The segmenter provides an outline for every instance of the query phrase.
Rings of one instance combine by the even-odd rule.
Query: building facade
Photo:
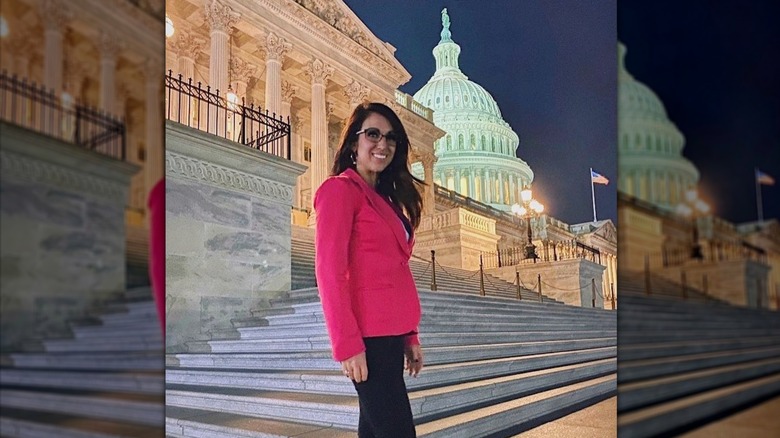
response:
[[[458,46],[452,41],[445,23],[441,42],[433,52],[440,68],[428,84],[413,97],[398,90],[411,76],[395,57],[393,46],[378,39],[343,2],[324,2],[309,0],[260,1],[168,0],[166,12],[176,31],[167,41],[166,61],[169,74],[222,93],[234,92],[240,100],[291,122],[291,160],[307,167],[295,189],[292,214],[293,230],[312,226],[317,218],[311,207],[312,195],[329,173],[340,133],[354,106],[363,101],[385,102],[398,113],[411,138],[410,163],[426,183],[423,194],[425,209],[416,247],[416,255],[430,260],[430,250],[438,250],[440,264],[478,270],[479,255],[525,243],[527,231],[523,221],[506,211],[519,199],[519,191],[532,183],[533,174],[525,162],[514,157],[519,138],[502,118],[495,100],[480,86],[464,77],[457,65]],[[599,222],[595,227],[571,226],[546,215],[534,220],[535,243],[589,239],[588,234],[614,236],[604,230],[615,225]],[[603,251],[604,281],[598,283],[600,288],[608,291],[613,273],[616,241],[592,239]],[[457,150],[458,134],[470,146]],[[193,109],[188,117],[195,120],[205,117]],[[448,133],[452,150],[447,150]],[[457,166],[471,164],[457,172]]]
[[[777,219],[736,225],[707,210],[687,217],[679,213],[681,205],[687,204],[686,193],[697,188],[699,173],[694,164],[682,156],[684,136],[668,118],[663,104],[654,92],[633,77],[625,68],[626,47],[619,43],[619,183],[618,213],[620,224],[619,251],[621,255],[620,276],[630,276],[639,272],[650,272],[678,285],[680,291],[688,287],[736,305],[777,309],[780,304],[780,254],[777,249],[780,238]]]
[[[461,70],[459,64],[460,46],[453,41],[449,28],[450,21],[446,8],[442,12],[442,23],[441,40],[433,50],[436,66],[435,73],[421,89],[414,94],[414,99],[434,111],[434,123],[446,132],[445,136],[435,142],[437,160],[434,170],[434,180],[437,184],[503,211],[510,211],[512,204],[520,203],[520,190],[530,186],[533,180],[533,173],[527,163],[516,156],[520,138],[502,117],[498,104],[488,91],[468,78]],[[422,169],[416,168],[419,175]]]

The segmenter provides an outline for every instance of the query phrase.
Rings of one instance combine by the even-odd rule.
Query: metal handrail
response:
[[[122,161],[126,160],[126,124],[122,119],[63,96],[57,96],[54,91],[43,86],[3,71],[0,75],[0,119],[19,126],[95,152]]]
[[[194,83],[191,78],[184,79],[181,74],[174,76],[170,69],[165,78],[166,118],[185,125],[285,159],[291,159],[291,130],[289,119],[285,121],[281,115],[270,114],[251,103],[248,107],[242,97],[241,103],[229,101],[221,95],[219,90],[212,91],[211,87],[200,82]]]

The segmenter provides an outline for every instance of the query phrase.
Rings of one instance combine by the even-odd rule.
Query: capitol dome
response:
[[[436,74],[413,96],[417,101],[437,112],[442,110],[451,111],[461,111],[479,113],[499,121],[503,121],[499,108],[493,97],[481,86],[469,80],[460,70],[449,72],[449,74],[441,74],[441,70],[437,70],[438,78]]]
[[[501,210],[509,211],[512,204],[520,202],[520,191],[533,181],[533,173],[527,163],[516,157],[519,137],[502,117],[498,104],[488,91],[468,78],[460,69],[458,60],[461,49],[451,38],[449,17],[445,8],[442,12],[442,23],[441,40],[432,52],[436,61],[436,71],[426,84],[413,95],[414,99],[423,105],[434,110],[433,116],[435,125],[446,132],[445,136],[435,142],[437,161],[434,167],[434,182],[442,186]],[[423,175],[421,166],[413,164],[412,169],[415,175]]]
[[[684,198],[684,194],[687,189],[696,186],[699,178],[699,172],[691,162],[682,156],[685,140],[683,135],[669,118],[662,102],[650,88],[638,81],[626,70],[624,60],[627,50],[623,44],[619,42],[618,49],[619,62],[618,117],[619,147],[618,164],[620,169],[618,187],[623,192],[666,209],[674,209]]]

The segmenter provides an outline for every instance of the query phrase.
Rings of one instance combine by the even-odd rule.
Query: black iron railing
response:
[[[520,223],[521,219],[516,215],[499,210],[486,204],[461,194],[453,190],[450,190],[440,185],[435,185],[435,193],[440,196],[447,198],[462,205],[470,207],[473,211],[483,213],[492,217],[501,218],[510,222]]]
[[[104,112],[79,103],[66,95],[60,96],[42,86],[3,71],[0,75],[0,119],[7,122],[84,148],[119,160],[126,160],[126,126],[122,120]]]
[[[752,261],[767,264],[768,260],[766,252],[763,248],[754,245],[744,241],[736,242],[732,242],[714,241],[713,240],[706,242],[701,242],[702,257],[702,261],[716,262],[735,261]],[[664,249],[661,254],[661,265],[665,267],[679,266],[683,265],[692,260],[690,247],[678,246]]]
[[[226,139],[287,159],[291,158],[290,124],[280,116],[263,111],[254,105],[246,106],[243,99],[239,102],[230,101],[217,90],[213,91],[199,82],[194,84],[191,78],[184,80],[182,75],[174,76],[171,70],[165,78],[166,96],[166,118]]]
[[[500,248],[495,251],[482,253],[484,267],[487,269],[508,266],[512,266],[542,262],[578,259],[584,259],[589,260],[595,263],[601,263],[600,252],[597,248],[592,247],[576,240],[552,241],[546,240],[536,245],[537,258],[526,258],[526,251],[525,247]]]

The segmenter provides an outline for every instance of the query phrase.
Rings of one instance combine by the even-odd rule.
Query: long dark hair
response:
[[[393,204],[404,210],[415,230],[421,221],[422,199],[418,187],[426,184],[411,174],[408,167],[409,141],[405,128],[396,113],[389,107],[381,103],[370,103],[366,102],[358,105],[354,110],[341,133],[340,146],[335,155],[331,175],[337,175],[349,168],[357,170],[352,158],[352,148],[358,140],[357,132],[362,128],[362,124],[371,113],[379,114],[388,120],[397,139],[395,153],[391,162],[378,176],[377,192],[389,198]]]

